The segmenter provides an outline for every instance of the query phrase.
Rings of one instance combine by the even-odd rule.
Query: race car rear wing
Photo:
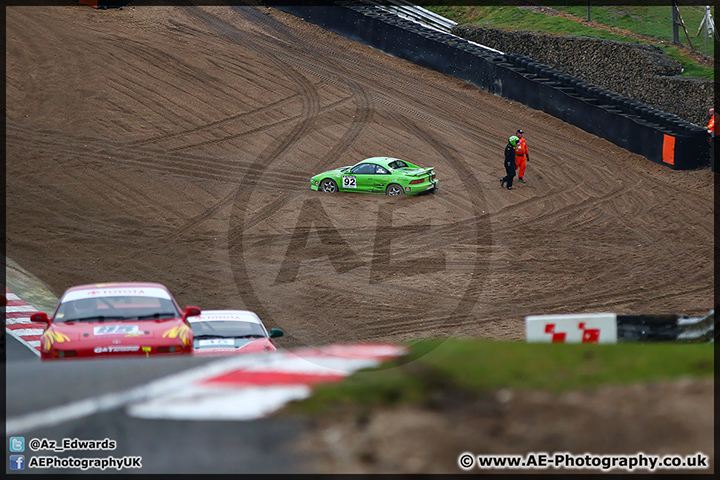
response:
[[[430,167],[428,168],[423,168],[416,170],[418,171],[410,172],[406,173],[407,176],[420,176],[432,173],[434,169],[434,167]]]

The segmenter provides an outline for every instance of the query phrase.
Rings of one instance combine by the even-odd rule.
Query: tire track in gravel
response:
[[[326,80],[331,83],[337,80],[337,67],[333,71],[315,61],[314,64],[310,69],[315,76],[322,72]],[[466,183],[472,183],[474,178],[468,168],[463,166],[462,170],[464,170],[461,175],[465,180]],[[283,54],[284,59],[290,63],[298,64],[298,68],[302,68],[305,62],[291,57],[287,54]],[[469,311],[476,302],[467,295],[460,304],[466,306],[465,310]],[[256,218],[261,219],[271,211],[276,209],[278,204],[283,203],[282,200],[273,204],[271,208],[263,210]],[[411,111],[413,114],[428,121],[437,120],[421,113]],[[472,210],[477,214],[479,213],[481,218],[486,218],[483,211],[478,209],[476,204]],[[442,148],[445,157],[451,157],[452,155],[447,148]],[[416,127],[415,132],[416,135],[426,136],[427,132],[419,132]],[[480,191],[479,185],[474,185],[476,193]],[[476,264],[474,273],[477,274],[480,267]],[[409,126],[407,121],[399,123]],[[395,102],[390,103],[395,107]],[[457,162],[452,165],[457,167]],[[307,64],[303,67],[307,70]],[[454,122],[452,126],[457,126]]]
[[[115,60],[80,46],[80,33],[55,34],[50,45],[22,35],[30,45],[12,55],[14,63],[28,51],[37,51],[36,63],[49,62],[64,51],[78,51],[78,66],[92,59],[93,68],[108,67],[113,78],[123,84],[128,75],[116,75],[124,62],[135,62],[134,73],[160,58],[156,46],[173,59],[182,43],[199,45],[194,54],[202,57],[204,47],[213,47],[212,60],[195,62],[228,86],[258,75],[259,91],[273,90],[276,107],[237,96],[237,103],[223,105],[223,86],[205,99],[191,88],[199,83],[190,75],[180,83],[191,105],[203,98],[211,103],[205,113],[192,111],[166,121],[159,117],[176,106],[160,96],[154,111],[126,101],[137,85],[120,95],[106,87],[111,98],[96,97],[110,107],[107,115],[98,115],[98,138],[86,135],[88,123],[75,111],[68,128],[61,125],[63,114],[49,115],[47,122],[33,117],[33,113],[47,111],[44,95],[50,90],[88,87],[78,75],[56,85],[33,84],[44,89],[37,95],[23,87],[23,77],[8,69],[10,108],[5,147],[13,151],[8,175],[48,206],[20,196],[12,202],[34,219],[23,222],[12,212],[10,250],[57,285],[98,271],[82,265],[88,259],[81,248],[70,248],[73,238],[99,243],[102,235],[118,233],[117,251],[99,264],[113,274],[154,273],[140,261],[124,262],[137,238],[179,238],[169,249],[186,258],[185,264],[151,257],[162,250],[153,244],[137,257],[155,263],[181,295],[201,294],[219,285],[218,301],[228,305],[238,300],[236,291],[253,287],[256,304],[275,301],[292,315],[308,317],[308,325],[290,322],[292,337],[335,340],[386,339],[438,336],[440,327],[462,325],[462,334],[518,339],[522,337],[521,314],[617,309],[621,313],[705,306],[713,267],[699,264],[712,258],[713,228],[703,217],[713,215],[704,186],[683,180],[694,175],[644,167],[647,162],[540,113],[461,85],[456,81],[360,47],[296,20],[284,25],[251,8],[241,18],[267,17],[264,23],[227,31],[235,43],[192,21],[192,7],[173,15],[171,34],[182,29],[185,43],[159,31],[168,21],[164,12],[158,28],[144,20],[135,31],[122,20],[102,20],[120,32],[108,45],[136,35],[148,48],[123,50]],[[388,281],[378,287],[361,283],[371,274],[335,275],[325,283],[315,272],[334,274],[328,258],[312,258],[300,267],[299,281],[285,290],[264,288],[261,267],[278,265],[292,236],[294,212],[310,198],[320,198],[340,234],[369,266],[379,222],[362,211],[393,206],[398,225],[412,224],[411,208],[438,207],[428,229],[413,230],[393,245],[393,254],[412,255],[409,244],[464,253],[463,246],[473,249],[466,266],[450,253],[444,257],[447,271],[474,272],[473,258],[482,258],[491,284],[473,288],[474,318],[456,317],[430,309],[415,323],[411,311],[373,296],[384,286],[392,296],[424,297],[428,283]],[[441,189],[437,194],[402,203],[377,195],[371,203],[354,197],[331,199],[309,192],[306,177],[334,164],[343,154],[380,132],[376,143],[434,156],[436,148],[421,139],[429,135],[450,153],[440,154]],[[498,188],[505,132],[524,127],[535,160],[529,165],[530,182],[509,193]],[[81,211],[102,198],[102,188],[91,186],[83,200],[69,196],[51,184],[33,180],[58,174],[81,190],[83,182],[106,181],[117,226],[109,219]],[[376,299],[378,316],[365,316],[355,307],[335,331],[327,320],[336,310],[322,303],[364,295]],[[214,233],[228,220],[231,261],[244,261],[245,279],[227,269],[225,245],[193,227],[212,218]],[[171,198],[175,179],[199,196],[188,214],[164,222],[182,207]],[[160,199],[157,212],[127,223],[114,212],[117,202],[127,202],[130,210]],[[128,128],[132,141],[118,141],[114,121],[131,118],[137,105],[150,129]],[[298,130],[311,106],[298,82],[305,82],[318,93],[318,109],[309,130]],[[158,176],[157,193],[166,199],[135,194]],[[73,250],[76,260],[52,258],[55,246]],[[302,144],[282,147],[284,129]],[[43,240],[37,231],[50,225],[58,236]],[[265,303],[270,314],[285,321],[280,308]],[[298,77],[283,71],[269,78],[278,61]],[[439,300],[448,305],[461,300],[451,292]],[[654,242],[662,246],[652,252],[634,246]],[[314,230],[308,248],[323,248]],[[478,231],[477,206],[488,229]],[[72,107],[85,105],[82,95],[73,90],[75,102]],[[197,268],[190,282],[181,277],[189,268]],[[147,170],[149,174],[132,191],[133,181]],[[153,69],[152,91],[163,77]],[[471,176],[474,200],[464,193]],[[683,244],[697,248],[696,256],[682,251]],[[26,99],[35,109],[24,119]],[[71,106],[50,91],[62,109]],[[239,192],[250,179],[253,193]],[[51,18],[27,24],[51,26]],[[342,216],[359,214],[355,225]],[[265,51],[274,55],[273,61],[259,56]],[[330,135],[327,123],[339,120]],[[235,150],[252,152],[231,158]],[[314,226],[297,224],[296,232]],[[248,201],[241,213],[237,202]]]
[[[252,163],[245,161],[226,160],[198,155],[181,154],[169,154],[163,149],[144,149],[145,156],[125,144],[102,139],[79,137],[75,143],[65,134],[59,135],[53,132],[37,132],[19,128],[12,122],[8,122],[7,144],[31,149],[40,150],[46,147],[52,147],[54,151],[66,154],[68,158],[88,160],[96,163],[105,164],[99,156],[112,157],[114,167],[129,166],[141,166],[146,169],[162,173],[170,173],[190,178],[199,178],[240,184],[243,176],[252,169]],[[287,169],[273,174],[276,178],[288,183],[307,184],[305,180],[300,181],[298,177],[307,175],[307,171]],[[85,151],[78,145],[84,142],[93,145]],[[31,138],[33,142],[27,143],[26,138]],[[269,184],[275,183],[268,180]]]
[[[326,49],[317,44],[316,37],[301,30],[293,30],[292,42],[277,43],[286,52],[295,52],[294,56],[288,53],[284,54],[287,61],[295,63],[297,68],[311,72],[315,75],[321,75],[330,83],[338,81],[339,71],[351,75],[372,93],[377,102],[406,111],[408,114],[440,126],[451,128],[472,140],[483,141],[491,131],[483,125],[493,126],[498,121],[493,112],[482,112],[466,103],[446,95],[428,83],[386,68],[384,64],[377,64],[357,60],[355,56],[345,52]],[[311,45],[315,57],[308,61],[301,55]],[[479,118],[484,121],[473,124],[457,121],[459,117],[467,121]],[[341,69],[327,69],[328,59],[334,59],[330,64]],[[413,106],[422,101],[423,111]],[[383,84],[382,90],[375,87]],[[433,111],[432,116],[424,112]],[[304,58],[301,63],[297,58]]]
[[[326,157],[322,159],[314,166],[313,173],[328,169],[352,141],[360,135],[366,123],[370,123],[373,111],[370,107],[369,95],[366,90],[378,93],[377,89],[371,86],[371,81],[360,84],[350,80],[350,73],[344,62],[358,67],[351,72],[355,76],[366,69],[366,65],[355,61],[347,55],[339,55],[319,47],[315,39],[270,19],[264,14],[252,9],[243,9],[243,13],[270,28],[283,39],[264,35],[268,47],[276,51],[275,55],[282,60],[323,79],[326,82],[342,87],[350,87],[354,98],[359,101],[354,121],[349,130]],[[281,198],[274,201],[246,223],[247,228],[255,225],[269,214],[290,201],[296,195],[290,194],[288,199]],[[297,44],[303,45],[302,49],[297,48]],[[335,58],[335,61],[328,61],[328,58]],[[408,83],[403,76],[403,83]],[[378,80],[379,75],[372,79]],[[294,52],[296,56],[287,53]],[[397,106],[394,102],[391,106]],[[318,61],[321,57],[323,62]]]
[[[314,47],[314,57],[300,59],[287,53],[278,53],[283,59],[301,69],[321,78],[329,83],[341,86],[347,81],[347,76],[343,77],[342,73],[361,79],[357,84],[372,94],[373,99],[377,104],[386,105],[391,110],[400,110],[411,116],[460,133],[466,138],[479,141],[483,139],[483,128],[477,129],[457,120],[455,116],[444,114],[445,110],[461,110],[467,115],[466,119],[477,117],[478,113],[464,103],[441,97],[434,93],[433,89],[406,76],[394,75],[392,83],[384,85],[389,72],[381,70],[376,71],[356,61],[351,57],[338,55],[323,49]],[[330,64],[328,57],[341,57]],[[382,79],[384,87],[380,90],[376,87]],[[422,99],[422,109],[415,106]],[[433,100],[434,104],[428,106],[427,100]],[[433,110],[433,115],[426,114],[427,110]],[[291,45],[284,45],[288,50],[293,49]],[[355,66],[356,70],[351,69]]]
[[[607,179],[605,185],[610,191],[605,191],[601,196],[591,196],[579,204],[570,199],[570,201],[558,201],[570,192],[555,189],[551,195],[546,194],[518,203],[510,204],[502,207],[498,214],[503,215],[513,212],[521,213],[533,203],[540,201],[547,201],[551,205],[569,205],[565,208],[560,208],[565,212],[555,211],[545,211],[540,216],[532,218],[529,223],[541,225],[543,221],[552,220],[556,223],[560,221],[557,217],[559,213],[564,213],[569,221],[580,214],[591,213],[595,210],[594,202],[604,203],[611,207],[629,189],[633,189],[639,186],[639,179],[629,180],[620,176],[619,178]],[[583,182],[583,178],[594,178],[601,179],[609,172],[600,165],[596,166],[592,164],[578,167],[576,172],[563,171],[564,174],[581,180],[571,185],[571,190],[577,193],[582,192],[591,185]],[[502,234],[513,232],[518,229],[527,227],[528,223],[521,223],[506,227],[498,226],[495,232],[502,238]],[[543,131],[546,136],[544,144],[562,144],[564,140],[552,132]],[[605,212],[599,213],[593,217],[599,220],[615,216],[612,211],[606,210]],[[537,148],[532,151],[548,157],[553,152],[544,148]],[[634,226],[630,221],[631,216],[624,216],[623,223],[629,230],[633,230]],[[411,108],[406,107],[404,111],[421,119],[423,115],[416,115]],[[641,207],[646,205],[633,197],[634,205]],[[662,252],[667,254],[671,253],[667,248],[661,248]],[[653,236],[641,232],[649,241]],[[634,214],[643,214],[644,210],[640,208]],[[558,184],[562,184],[562,178],[558,178]],[[662,285],[669,287],[670,283]],[[642,168],[641,163],[637,168]],[[645,162],[642,158],[639,162]]]
[[[171,204],[163,204],[144,190],[138,188],[131,182],[126,181],[124,176],[93,169],[81,169],[70,168],[68,164],[54,175],[53,189],[46,189],[43,193],[48,205],[47,210],[63,220],[54,228],[53,236],[65,234],[81,239],[93,237],[100,230],[115,233],[119,238],[130,229],[134,230],[138,228],[135,218],[141,212],[168,217],[183,218],[184,214]],[[143,235],[148,238],[161,237],[170,232],[170,227],[158,224],[143,229]],[[98,199],[96,203],[97,207],[91,212],[78,208],[74,202],[76,195]],[[89,231],[81,227],[89,223],[96,226]]]
[[[362,132],[365,124],[371,121],[373,111],[369,97],[358,84],[348,79],[337,81],[339,75],[321,76],[311,68],[306,71],[322,79],[323,83],[313,87],[315,92],[324,85],[324,82],[333,83],[341,87],[350,89],[351,93],[350,97],[332,105],[334,107],[339,106],[350,99],[356,103],[356,112],[355,119],[347,131],[328,154],[324,155],[314,166],[313,172],[318,169],[328,168],[346,149],[348,144]],[[290,76],[302,83],[310,81],[286,67],[285,63],[296,59],[283,53],[281,48],[278,52],[278,39],[263,34],[259,34],[250,40],[248,36],[244,37],[244,44],[250,44],[255,51],[262,51],[273,59],[273,63],[282,66],[286,73],[292,72]],[[201,14],[194,10],[193,15],[201,17],[226,38],[237,44],[237,37],[241,34],[235,27],[204,12]],[[284,35],[291,35],[289,29],[276,21],[272,21],[265,15],[252,8],[235,9],[243,16],[254,19]],[[309,44],[309,49],[303,50],[303,62],[317,54]],[[288,43],[282,41],[281,46],[286,47]],[[321,112],[318,110],[315,115]],[[328,80],[337,80],[332,82]]]
[[[420,326],[417,318],[405,321],[395,321],[392,325],[392,334],[401,334],[417,332],[429,328],[458,329],[462,323],[470,321],[472,310],[478,301],[482,291],[482,286],[487,280],[489,261],[481,256],[493,243],[491,226],[488,216],[483,213],[487,208],[482,189],[469,167],[456,151],[431,131],[399,113],[391,112],[390,117],[426,144],[450,165],[457,173],[469,195],[473,218],[464,222],[475,234],[463,230],[462,234],[469,236],[475,252],[475,259],[467,259],[470,269],[467,286],[455,309],[439,318],[423,318],[428,323],[426,327]],[[377,321],[370,321],[367,325],[369,331],[375,336],[387,335],[388,323],[382,319]],[[430,240],[429,244],[441,249],[454,242],[449,242],[441,235],[438,240],[436,233],[431,231],[425,235]]]
[[[230,205],[236,196],[236,191],[231,191],[210,207],[205,209],[203,212],[188,219],[180,226],[172,230],[167,237],[181,235],[194,228],[196,228],[204,221],[214,218],[220,210],[228,205]]]
[[[102,211],[111,210],[125,213],[130,218],[129,212],[137,212],[150,211],[159,213],[163,216],[170,216],[180,218],[184,216],[182,212],[176,208],[170,203],[162,205],[146,191],[134,187],[131,183],[122,180],[115,175],[93,170],[79,171],[72,168],[63,169],[64,177],[64,182],[69,188],[73,187],[70,181],[82,186],[82,195],[89,195],[98,199],[102,199],[98,204]],[[116,228],[117,218],[108,218],[104,215],[94,217],[93,221],[102,224],[109,230]],[[165,227],[157,225],[155,227],[161,230]]]
[[[389,110],[402,111],[407,115],[461,134],[464,137],[477,142],[481,148],[478,154],[478,158],[492,158],[500,155],[481,146],[487,143],[485,136],[486,131],[482,126],[486,123],[492,126],[497,120],[473,108],[468,103],[435,94],[436,90],[421,82],[398,75],[379,66],[362,64],[346,54],[316,48],[315,58],[342,58],[342,68],[347,72],[348,64],[359,67],[353,71],[354,78],[363,77],[363,84],[372,92],[377,104],[386,105]],[[288,62],[295,64],[298,68],[313,72],[314,75],[321,75],[330,83],[337,82],[338,71],[343,71],[336,68],[331,70],[317,60],[308,65],[286,54],[284,56]],[[459,111],[466,115],[465,120],[476,118],[480,112],[481,120],[488,118],[486,122],[477,121],[472,124],[458,121],[454,113]],[[385,79],[389,76],[393,76],[392,83],[381,90],[376,88],[379,79]],[[538,148],[537,153],[541,155],[548,152]],[[301,46],[311,42],[309,37],[306,42],[298,42]],[[294,48],[291,44],[283,46],[288,50]],[[409,97],[406,92],[413,92],[413,96]],[[555,191],[551,195],[557,195],[561,192]],[[399,97],[407,101],[399,102]],[[432,116],[426,110],[432,110]],[[521,209],[519,205],[512,208]],[[446,111],[454,114],[445,114]],[[551,134],[548,140],[552,140]]]
[[[67,138],[60,141],[54,141],[57,137],[51,134],[47,134],[48,141],[30,146],[26,143],[15,143],[12,135],[8,135],[8,144],[12,146],[16,145],[33,150],[41,151],[43,147],[52,147],[57,152],[65,154],[75,162],[82,160],[101,164],[105,163],[98,157],[112,155],[117,167],[121,166],[130,168],[135,166],[159,173],[168,173],[185,177],[219,181],[227,181],[228,177],[233,178],[233,174],[238,176],[242,174],[242,169],[238,166],[219,168],[216,161],[209,159],[197,159],[188,160],[184,163],[177,158],[157,152],[149,151],[144,155],[131,151],[125,151],[115,145],[110,145],[106,148],[96,149],[98,144],[103,145],[102,139],[91,143],[94,145],[92,151],[84,151],[75,144],[69,142]],[[27,136],[39,136],[36,134]]]
[[[654,249],[657,259],[672,259],[682,252],[663,241],[655,223],[649,223],[641,219],[658,217],[650,209],[664,204],[661,184],[650,177],[642,182],[657,183],[658,190],[644,186],[640,188],[638,179],[634,181],[632,187],[636,195],[627,195],[628,185],[623,185],[624,179],[619,182],[613,182],[614,179],[606,179],[599,185],[589,185],[585,182],[562,194],[567,199],[560,198],[549,204],[551,208],[520,223],[522,229],[527,232],[547,230],[573,232],[578,232],[578,245],[582,245],[588,237],[603,235],[603,231],[614,232],[612,241],[628,244],[642,243],[646,249]],[[652,267],[650,274],[657,289],[672,290],[674,279],[661,274],[662,270],[657,269],[657,275],[651,273],[656,268]],[[502,214],[519,213],[531,208],[538,199],[534,197],[503,209]],[[501,236],[514,231],[514,227],[500,227],[495,231]],[[635,293],[646,295],[644,291],[631,288],[621,291],[624,296]],[[593,178],[585,171],[580,171],[577,178]],[[693,196],[690,191],[682,194]],[[623,215],[617,215],[618,211],[623,211]],[[584,252],[578,250],[578,255]],[[609,301],[609,297],[603,297]]]
[[[452,131],[461,132],[464,136],[476,140],[483,140],[483,129],[478,130],[457,119],[462,118],[466,120],[476,118],[480,112],[465,102],[448,96],[424,82],[388,69],[383,66],[364,61],[360,61],[353,55],[324,48],[317,41],[317,37],[300,30],[290,28],[275,21],[271,21],[266,14],[250,9],[243,9],[243,13],[247,14],[282,35],[282,39],[265,35],[268,47],[278,51],[276,55],[299,69],[319,77],[329,83],[344,87],[351,75],[356,87],[372,93],[374,101],[405,112],[414,117],[436,125],[445,126]],[[423,110],[413,107],[419,98],[423,101]],[[449,114],[449,110],[462,112],[460,117]],[[497,120],[489,115],[488,119]],[[383,85],[382,90],[376,85]],[[427,114],[428,109],[433,115]]]
[[[262,115],[270,111],[278,109],[283,109],[286,105],[291,103],[300,99],[300,95],[297,93],[270,103],[256,110],[240,113],[192,128],[182,130],[168,134],[151,136],[147,138],[136,140],[129,143],[129,145],[136,146],[142,146],[150,144],[156,144],[165,141],[183,137],[194,134],[207,132],[234,122],[242,120],[252,122],[252,117],[258,115]],[[280,122],[257,127],[265,129],[284,125],[290,122],[296,121],[298,117],[289,117]],[[239,136],[257,132],[262,130],[251,130],[253,131],[240,133]],[[223,141],[226,139],[221,139],[217,141]],[[342,103],[337,104],[342,106]]]
[[[295,31],[254,8],[242,7],[236,7],[235,11],[239,12],[243,17],[251,19],[276,33],[280,38],[260,32],[253,40],[256,49],[271,53],[281,63],[293,63],[297,67],[323,80],[323,82],[333,84],[344,89],[349,89],[351,93],[350,97],[356,105],[354,119],[350,126],[333,148],[314,165],[311,174],[331,167],[333,162],[337,160],[347,148],[362,132],[367,124],[371,122],[373,114],[372,102],[365,88],[350,78],[341,76],[337,71],[342,71],[341,66],[331,62],[332,68],[326,68],[327,63],[318,63],[314,60],[326,52],[317,48],[316,40],[304,42],[304,48],[301,50],[294,47],[295,42],[304,39],[297,36]],[[291,50],[301,57],[301,61],[285,52]]]
[[[192,125],[200,119],[196,118],[197,108],[193,108],[187,99],[195,99],[193,93],[180,87],[183,82],[179,82],[170,84],[165,81],[165,73],[158,71],[157,65],[173,65],[179,77],[190,77],[183,70],[193,68],[178,58],[153,47],[147,46],[141,43],[125,39],[116,43],[113,47],[124,52],[128,55],[137,56],[146,61],[148,68],[142,69],[131,63],[126,63],[124,69],[116,70],[114,76],[108,78],[108,85],[115,90],[117,95],[124,96],[143,107],[149,112],[154,113],[157,117],[166,119],[169,123],[177,125],[188,124]],[[143,79],[142,83],[137,81]]]
[[[246,131],[238,133],[229,134],[219,138],[194,143],[186,144],[182,146],[168,149],[168,151],[179,151],[191,149],[195,149],[221,143],[225,143],[231,140],[235,140],[250,135],[294,123],[298,121],[303,121],[302,116],[295,116],[287,117],[277,122],[271,124],[261,125]],[[327,107],[322,107],[318,109],[318,114],[328,111],[343,105],[347,102],[346,98]],[[321,86],[319,85],[313,88],[316,90]]]
[[[269,216],[294,199],[295,195],[286,192],[284,196],[274,200],[255,213],[253,217],[243,221],[244,216],[248,213],[242,208],[248,204],[251,194],[251,189],[244,190],[239,193],[234,206],[239,210],[239,215],[233,215],[233,220],[241,222],[237,226],[231,227],[230,244],[238,248],[234,252],[231,247],[231,255],[236,282],[248,307],[258,312],[272,323],[273,319],[270,312],[264,308],[260,300],[253,289],[248,290],[251,280],[245,268],[242,247],[245,240],[243,236],[246,230]],[[359,84],[346,80],[338,86],[349,87],[356,102],[356,113],[350,127],[332,149],[317,162],[314,168],[318,171],[328,168],[364,130],[366,124],[371,121],[373,112],[368,96]],[[291,141],[272,148],[271,153],[260,155],[259,160],[264,164],[268,163],[265,159],[275,159],[288,148],[292,145]],[[278,54],[278,60],[289,63],[286,54]],[[301,133],[297,131],[289,136],[299,138]],[[311,129],[306,129],[301,132],[307,134],[311,133]],[[338,77],[328,76],[331,81]],[[317,70],[313,69],[311,73],[316,74]]]
[[[347,84],[350,88],[356,101],[356,113],[352,122],[339,141],[325,154],[321,156],[319,160],[314,166],[312,172],[320,172],[329,169],[332,165],[361,134],[367,124],[371,122],[373,111],[369,98],[363,90],[354,82],[348,81]],[[300,192],[296,191],[286,191],[283,196],[272,201],[257,212],[245,222],[244,228],[249,229],[256,225],[275,212],[279,211],[282,207],[295,200]],[[306,192],[308,181],[304,180],[302,191]]]
[[[259,109],[230,116],[217,121],[206,123],[200,119],[201,126],[195,126],[172,133],[135,141],[132,145],[141,145],[185,137],[198,133],[211,131],[216,133],[224,127],[230,127],[230,123],[245,120],[251,124],[255,123],[251,118],[273,110],[279,110],[286,106],[292,98],[297,99],[297,94],[291,97],[282,99]],[[127,45],[123,42],[118,42],[117,48],[125,51],[129,54],[138,55],[143,58],[151,65],[161,65],[167,63],[183,65],[181,77],[195,81],[204,76],[209,76],[204,72],[200,71],[157,49],[148,47],[144,45]],[[168,152],[195,149],[214,144],[224,143],[228,141],[300,120],[298,116],[285,118],[279,122],[258,126],[245,131],[229,133],[213,139],[191,143],[187,143],[178,147],[164,149]],[[162,84],[163,74],[152,75],[147,72],[136,71],[136,75],[132,75],[128,72],[123,72],[120,76],[123,81],[112,80],[117,91],[136,101],[144,96],[139,95],[139,90],[147,89],[146,83],[138,84],[135,78],[142,78],[146,80],[148,76],[157,83]],[[196,108],[189,108],[186,98],[194,98],[193,92],[180,89],[181,96],[171,91],[166,92],[163,85],[162,94],[159,89],[152,91],[151,98],[158,97],[164,100],[163,105],[180,105],[177,109],[172,107],[172,116],[177,116],[176,110],[183,110],[189,113],[196,112]],[[206,84],[213,85],[222,83],[218,78],[209,77]],[[150,102],[140,102],[151,111],[157,100]],[[323,108],[331,109],[343,104],[343,100]],[[225,95],[226,91],[213,87],[221,94]],[[168,117],[165,113],[157,111],[160,117]],[[314,87],[316,91],[324,85],[320,84]],[[192,70],[192,74],[184,73],[185,69]],[[178,102],[173,98],[179,98],[186,101]],[[193,120],[189,124],[196,125],[197,121]],[[189,122],[180,117],[183,123]],[[195,10],[190,8],[188,12]]]
[[[409,243],[426,244],[432,247],[436,246],[449,249],[455,246],[477,243],[478,234],[473,231],[477,225],[477,219],[468,219],[468,220],[446,223],[439,225],[434,225],[428,230],[411,231],[404,232],[403,238]],[[280,246],[289,244],[294,233],[255,234],[246,232],[245,243],[250,244]],[[337,230],[343,239],[348,239],[350,244],[359,239],[371,238],[377,233],[377,225],[370,226],[358,225],[351,228],[338,228]],[[455,260],[454,262],[447,260],[447,265],[458,269],[462,268],[473,273],[474,266],[466,261]],[[359,245],[353,247],[353,251],[362,256],[371,255],[376,246],[370,244],[365,246]],[[419,203],[421,199],[415,198],[413,203]],[[412,286],[402,286],[412,291]]]
[[[302,100],[302,114],[299,120],[285,136],[267,147],[252,161],[250,170],[243,178],[243,188],[238,188],[234,201],[231,217],[236,223],[230,225],[228,235],[229,254],[236,285],[248,309],[252,310],[262,318],[273,324],[273,319],[253,290],[252,282],[245,266],[243,247],[244,221],[250,198],[260,179],[265,173],[272,162],[283,155],[299,140],[310,133],[320,111],[320,97],[312,82],[274,56],[271,52],[267,52],[267,58],[277,67],[278,71],[295,85]],[[240,44],[255,51],[260,50],[250,35],[244,35],[233,26],[212,15],[194,7],[189,13],[203,22],[230,42]]]
[[[75,56],[62,63],[56,62],[52,49],[48,49],[46,45],[63,45],[66,41],[69,34],[55,29],[51,30],[46,29],[41,18],[36,17],[37,13],[26,14],[21,17],[25,28],[13,28],[20,36],[18,43],[22,45],[20,57],[29,58],[31,62],[37,65],[41,75],[33,75],[28,78],[23,78],[23,83],[26,88],[29,83],[34,90],[42,91],[47,79],[64,75],[65,71],[72,72],[82,68],[84,55],[80,52]],[[10,16],[10,25],[5,25],[6,30],[12,27],[14,17]],[[28,6],[27,8],[41,10],[37,7]],[[6,48],[11,49],[12,47],[9,42]],[[12,82],[8,82],[7,86],[12,86]],[[4,18],[8,18],[5,11]],[[46,13],[46,17],[53,13]],[[6,64],[6,68],[12,66]],[[42,31],[42,35],[37,34]]]
[[[123,81],[116,81],[116,88],[135,102],[147,97],[153,102],[143,104],[148,110],[157,113],[160,118],[169,119],[177,117],[179,121],[173,121],[173,125],[188,124],[193,126],[199,123],[206,124],[205,119],[198,116],[200,111],[204,117],[222,117],[226,105],[234,105],[237,98],[233,90],[227,88],[226,82],[218,76],[224,70],[204,68],[189,61],[182,54],[182,49],[172,53],[140,41],[124,37],[116,37],[109,40],[114,50],[120,52],[119,58],[132,58],[133,62],[125,62],[125,69],[115,69],[115,73]],[[202,84],[202,95],[211,97],[214,101],[209,103],[199,96],[197,90],[191,86]],[[198,31],[188,38],[196,40],[204,35]],[[192,12],[197,7],[189,7],[182,12]],[[172,76],[173,82],[167,82],[169,72]],[[151,95],[141,95],[150,91]],[[177,115],[184,111],[187,115]],[[159,106],[163,110],[156,111]]]

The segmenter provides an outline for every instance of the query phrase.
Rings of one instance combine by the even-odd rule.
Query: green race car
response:
[[[433,167],[423,168],[400,159],[388,157],[370,157],[352,166],[347,166],[315,175],[311,179],[311,189],[323,192],[332,193],[340,191],[351,192],[377,193],[395,196],[403,193],[413,195],[428,191],[433,192],[438,188],[438,184]]]

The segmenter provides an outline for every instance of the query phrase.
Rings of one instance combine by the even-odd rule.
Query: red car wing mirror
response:
[[[48,325],[49,326],[51,322],[46,313],[44,312],[36,312],[30,315],[30,321],[33,323],[44,323]]]
[[[188,323],[187,319],[188,317],[197,316],[201,314],[201,311],[199,307],[190,305],[186,307],[182,318],[185,323]]]

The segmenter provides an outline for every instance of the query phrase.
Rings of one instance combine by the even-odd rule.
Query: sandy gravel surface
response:
[[[283,347],[354,341],[392,342],[449,335],[518,340],[524,337],[523,318],[530,314],[585,312],[705,314],[713,304],[713,184],[710,170],[679,172],[657,165],[549,116],[309,25],[297,18],[266,8],[152,6],[154,1],[145,6],[103,11],[75,5],[6,8],[7,256],[35,274],[58,295],[74,284],[111,281],[157,281],[167,285],[180,302],[208,309],[247,308],[256,311],[268,326],[284,329]],[[441,187],[437,194],[403,198],[354,194],[325,195],[309,190],[310,175],[377,155],[395,156],[436,168]],[[499,188],[506,137],[523,128],[532,154],[525,179],[513,192]]]

